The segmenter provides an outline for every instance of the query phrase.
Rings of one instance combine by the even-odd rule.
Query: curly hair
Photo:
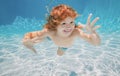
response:
[[[69,17],[76,18],[78,15],[76,11],[72,8],[66,5],[62,4],[60,5],[59,5],[53,8],[48,18],[47,17],[47,22],[44,27],[48,29],[49,30],[55,31],[57,26],[59,25],[61,21],[62,21],[66,18]]]

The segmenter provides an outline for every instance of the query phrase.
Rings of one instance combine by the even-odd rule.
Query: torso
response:
[[[69,37],[64,37],[66,38],[59,37],[55,35],[55,32],[49,32],[49,36],[56,45],[60,47],[69,47],[73,44],[74,40],[74,39],[76,36],[76,28]]]

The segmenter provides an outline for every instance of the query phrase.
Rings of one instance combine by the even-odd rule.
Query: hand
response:
[[[90,24],[90,19],[92,16],[92,14],[89,14],[86,24],[85,28],[88,32],[93,33],[99,28],[101,27],[99,26],[94,26],[94,25],[99,19],[99,17],[96,17]]]
[[[37,53],[33,46],[34,45],[34,41],[31,39],[25,39],[24,37],[23,41],[23,45],[30,49],[35,53]]]

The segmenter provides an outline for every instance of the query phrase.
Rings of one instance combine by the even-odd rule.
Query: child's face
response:
[[[57,28],[57,34],[61,35],[59,36],[68,37],[70,34],[71,36],[71,34],[73,31],[75,26],[74,22],[74,18],[68,17],[60,23]]]

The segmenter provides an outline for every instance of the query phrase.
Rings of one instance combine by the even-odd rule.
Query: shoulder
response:
[[[78,28],[75,28],[73,31],[74,34],[76,34],[80,32],[82,30]]]
[[[43,34],[47,34],[48,32],[48,30],[46,29],[44,29],[39,32],[39,33]]]
[[[41,30],[41,33],[48,37],[50,37],[54,35],[55,33],[55,31],[48,30],[47,28],[43,28],[45,29]]]
[[[48,30],[47,29],[43,29],[39,31],[37,31],[37,32],[39,36],[41,36],[46,37],[48,34]]]
[[[77,36],[83,31],[81,30],[82,29],[76,28],[74,29],[72,34],[75,36]]]

